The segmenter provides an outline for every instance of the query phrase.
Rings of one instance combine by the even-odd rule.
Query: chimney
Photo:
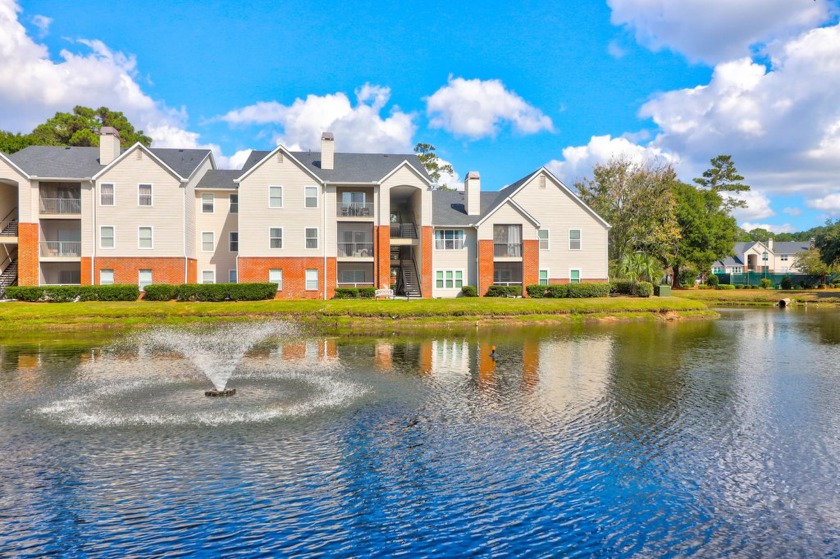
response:
[[[774,241],[772,237],[771,236],[768,240],[767,244],[769,251],[771,251],[772,252],[774,248]]]
[[[100,165],[107,165],[116,159],[120,154],[121,149],[119,132],[114,127],[102,127],[100,130]]]
[[[480,206],[480,174],[476,171],[471,171],[467,173],[464,183],[465,199],[465,208],[468,215],[478,215],[481,213]]]
[[[334,156],[335,152],[334,141],[334,136],[332,132],[323,132],[321,138],[321,170],[330,170],[334,169]]]

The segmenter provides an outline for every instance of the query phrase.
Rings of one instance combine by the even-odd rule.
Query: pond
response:
[[[155,343],[181,334],[166,331],[116,340],[25,341],[0,347],[0,556],[30,557],[57,556],[465,556],[659,557],[840,556],[840,315],[835,311],[723,310],[719,321],[605,324],[522,329],[502,328],[459,336],[323,339],[281,330],[235,350],[224,343]],[[233,366],[231,398],[205,398],[203,391],[213,386],[201,369]]]

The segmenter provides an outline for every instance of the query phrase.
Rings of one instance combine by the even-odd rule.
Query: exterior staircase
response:
[[[415,271],[414,262],[410,260],[406,261],[401,261],[400,264],[402,275],[402,289],[405,296],[410,298],[413,297],[417,298],[421,297],[421,293],[417,276]]]
[[[14,220],[6,223],[4,227],[0,231],[0,237],[18,237],[18,220]]]
[[[18,274],[17,270],[18,266],[17,258],[13,258],[0,275],[0,298],[5,298],[5,292],[6,288],[17,284]]]

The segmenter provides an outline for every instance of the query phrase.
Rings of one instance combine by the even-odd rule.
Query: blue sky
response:
[[[280,142],[294,149],[317,149],[321,130],[333,130],[338,151],[406,152],[417,142],[433,143],[456,170],[453,185],[470,170],[480,170],[483,189],[496,190],[545,164],[569,184],[591,173],[592,165],[618,155],[672,163],[685,181],[699,175],[714,155],[729,152],[753,189],[738,220],[747,227],[764,226],[780,232],[806,229],[840,215],[840,32],[837,2],[825,0],[630,0],[529,2],[523,6],[509,2],[341,3],[143,1],[130,4],[87,0],[0,1],[0,128],[25,132],[49,116],[78,104],[122,110],[160,146],[212,147],[222,167],[240,166],[249,149],[268,149]]]

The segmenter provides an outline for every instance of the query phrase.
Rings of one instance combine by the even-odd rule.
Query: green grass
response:
[[[395,300],[335,300],[325,301],[303,300],[211,303],[145,302],[28,303],[12,302],[0,304],[0,336],[23,330],[71,331],[108,329],[123,330],[160,324],[174,325],[191,323],[276,318],[284,318],[321,328],[334,329],[351,323],[354,328],[380,329],[383,321],[393,330],[416,327],[424,323],[438,325],[448,322],[474,323],[480,321],[504,319],[518,322],[611,317],[636,318],[640,316],[662,316],[683,313],[687,316],[709,316],[705,303],[677,298],[648,298],[612,297],[587,299],[506,299],[484,298],[428,299],[411,301]]]
[[[824,305],[840,305],[840,290],[834,289],[810,290],[741,289],[731,290],[709,290],[691,289],[689,290],[673,290],[673,296],[680,298],[703,302],[712,306],[771,306],[784,298],[789,298],[795,303],[802,303]]]

